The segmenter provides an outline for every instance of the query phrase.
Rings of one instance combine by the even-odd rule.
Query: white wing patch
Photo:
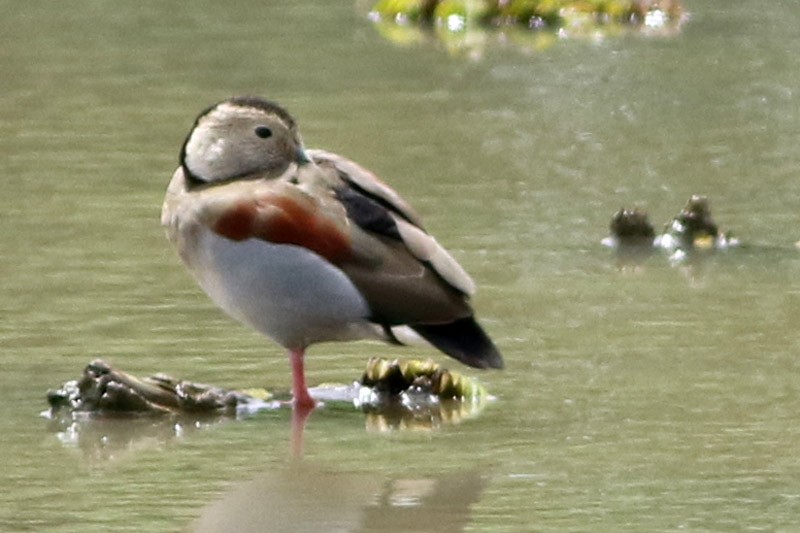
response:
[[[400,235],[410,252],[420,260],[428,263],[447,282],[465,294],[470,295],[475,294],[476,286],[473,280],[455,259],[438,243],[434,237],[399,217],[394,217]]]

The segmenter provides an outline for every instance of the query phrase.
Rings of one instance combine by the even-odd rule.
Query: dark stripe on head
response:
[[[296,123],[293,117],[282,107],[276,103],[257,96],[236,96],[226,101],[235,105],[263,110],[268,113],[275,114],[285,122],[290,129],[296,129]]]

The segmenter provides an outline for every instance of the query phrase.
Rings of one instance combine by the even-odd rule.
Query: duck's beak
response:
[[[296,160],[298,164],[302,166],[306,164],[311,163],[311,160],[307,153],[302,145],[299,145],[296,151]]]

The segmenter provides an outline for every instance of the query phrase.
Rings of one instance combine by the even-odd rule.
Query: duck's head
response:
[[[199,115],[181,150],[180,161],[188,182],[199,185],[233,181],[239,179],[270,178],[280,176],[292,163],[305,164],[308,160],[294,119],[286,110],[277,104],[257,97],[241,96],[222,101],[208,108]]]

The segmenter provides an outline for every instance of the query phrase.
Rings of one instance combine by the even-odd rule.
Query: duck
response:
[[[420,339],[469,367],[501,369],[504,365],[499,349],[476,319],[470,300],[477,286],[459,263],[425,228],[413,207],[374,173],[340,154],[304,147],[295,118],[279,103],[257,96],[236,96],[211,105],[198,114],[180,150],[179,163],[168,185],[160,220],[184,265],[211,300],[227,314],[274,341],[287,351],[292,373],[292,406],[311,410],[316,405],[305,379],[305,353],[311,345],[325,342],[375,339],[402,346]]]

